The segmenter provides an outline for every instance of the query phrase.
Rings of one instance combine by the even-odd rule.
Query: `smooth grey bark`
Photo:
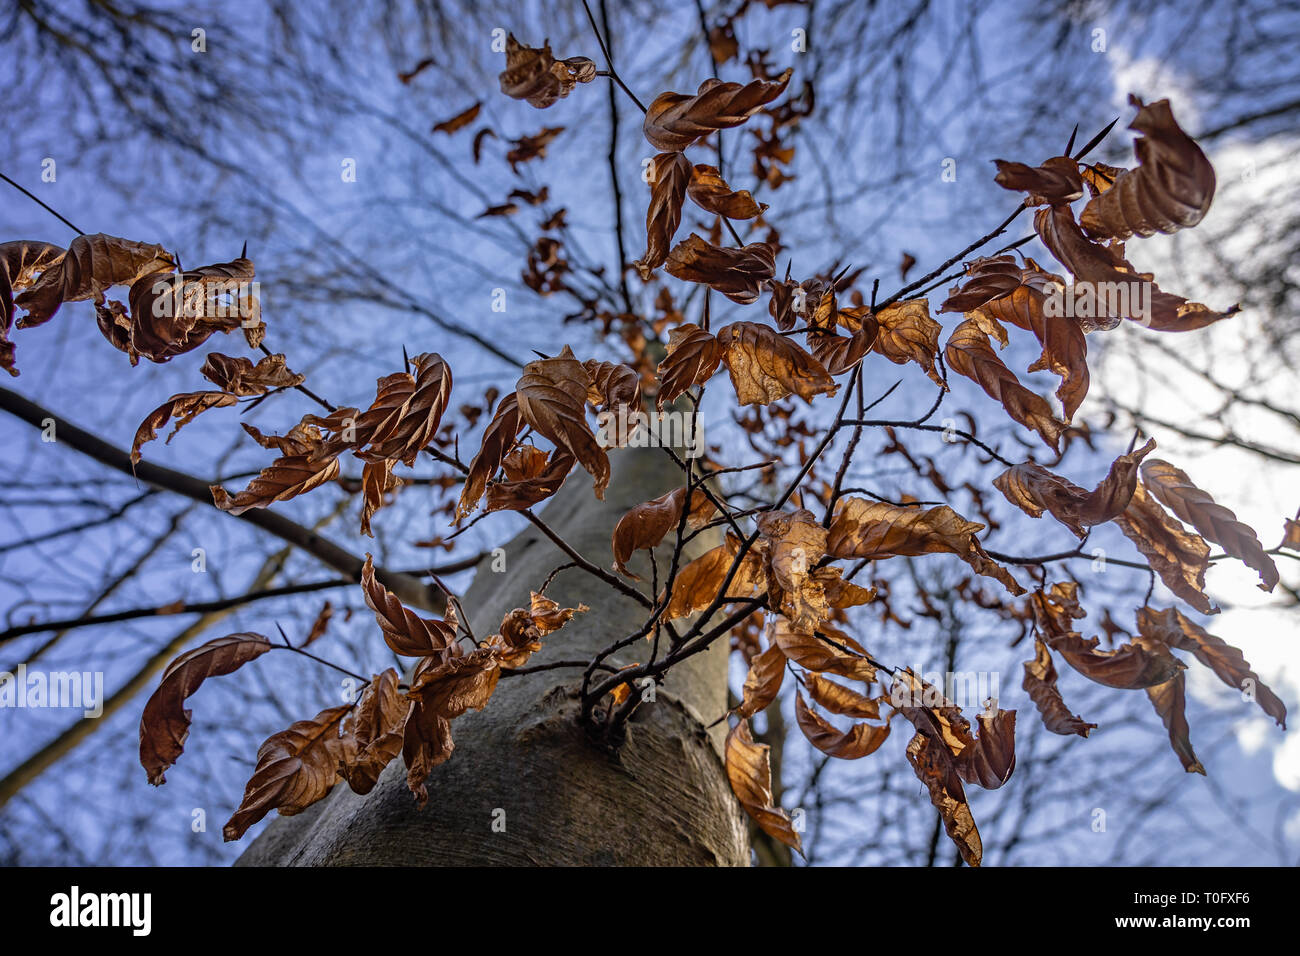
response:
[[[577,720],[581,669],[563,669],[503,679],[483,712],[470,712],[453,722],[455,754],[430,775],[428,806],[418,811],[406,783],[401,757],[390,764],[369,796],[358,796],[343,785],[304,813],[274,820],[235,865],[749,865],[749,846],[743,816],[727,785],[720,749],[726,724],[707,732],[704,728],[726,710],[728,649],[723,640],[672,669],[652,702],[639,706],[616,753],[590,740]],[[612,564],[610,537],[615,521],[631,507],[680,485],[683,473],[662,449],[622,449],[612,451],[613,477],[603,503],[594,498],[589,477],[578,469],[541,513],[546,523],[590,562],[606,568]],[[562,659],[584,659],[638,629],[647,611],[579,568],[562,571],[546,593],[564,606],[588,605],[590,610],[547,638],[529,666]],[[494,574],[486,557],[462,602],[477,635],[493,634],[509,609],[528,605],[529,592],[569,558],[531,525],[505,546],[506,571]],[[650,642],[642,640],[607,660],[613,667],[647,659]],[[687,558],[718,543],[719,535],[706,532],[687,545]],[[634,565],[649,592],[649,561],[642,552]],[[664,545],[657,554],[662,575],[666,573],[672,552]],[[494,832],[493,822],[504,818],[504,832]]]

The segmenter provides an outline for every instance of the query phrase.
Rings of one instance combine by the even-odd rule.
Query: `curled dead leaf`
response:
[[[174,395],[148,415],[138,428],[133,441],[130,457],[132,464],[140,462],[142,445],[156,438],[158,429],[174,418],[177,422],[166,440],[167,445],[178,431],[202,412],[210,408],[231,406],[237,403],[236,395],[220,391],[201,391]]]
[[[966,520],[948,506],[929,508],[906,508],[849,495],[839,501],[829,530],[826,552],[836,558],[867,558],[878,560],[894,556],[913,556],[930,553],[951,553],[957,555],[978,573],[999,580],[1012,594],[1021,594],[1024,590],[1009,572],[987,556],[975,536],[985,525]]]
[[[656,97],[647,108],[643,129],[646,139],[657,149],[664,152],[680,152],[708,133],[741,125],[751,116],[784,92],[793,71],[788,69],[774,81],[756,79],[747,84],[706,79],[694,95],[665,92]]]
[[[972,379],[992,398],[1000,403],[1013,420],[1038,433],[1053,451],[1059,451],[1059,436],[1066,426],[1056,419],[1047,401],[1024,386],[993,350],[986,335],[977,322],[967,318],[954,329],[945,347],[945,356],[952,371]]]
[[[1110,186],[1099,193],[1084,208],[1079,221],[1085,231],[1094,238],[1125,239],[1132,235],[1149,236],[1157,232],[1170,233],[1197,225],[1208,211],[1215,192],[1216,180],[1213,168],[1201,149],[1177,124],[1167,98],[1146,105],[1134,94],[1128,100],[1139,111],[1129,128],[1141,133],[1133,145],[1139,166],[1118,173]]]
[[[1279,574],[1273,560],[1265,551],[1253,529],[1237,519],[1231,510],[1216,503],[1209,494],[1195,486],[1183,471],[1162,459],[1151,459],[1142,466],[1142,477],[1148,491],[1181,520],[1191,525],[1205,538],[1222,546],[1225,551],[1259,573],[1261,590],[1270,591],[1278,584]]]
[[[179,759],[189,732],[191,712],[183,707],[185,700],[197,691],[208,677],[227,675],[272,649],[272,644],[262,634],[240,632],[211,640],[178,656],[166,667],[157,688],[146,703],[141,718],[139,731],[140,759],[150,783],[156,786],[165,783],[164,771]]]
[[[805,737],[820,751],[830,756],[849,760],[862,758],[876,751],[889,735],[890,724],[874,725],[864,722],[855,723],[849,731],[841,732],[828,721],[811,710],[805,703],[802,695],[796,692],[795,699],[796,720]]]
[[[739,248],[716,246],[694,233],[676,245],[668,255],[666,266],[668,273],[679,279],[705,284],[733,301],[743,305],[757,301],[767,280],[772,278],[775,268],[775,251],[768,242],[754,242]]]
[[[740,405],[765,405],[794,394],[810,403],[819,394],[834,394],[838,387],[824,367],[811,355],[796,344],[767,326],[749,322],[737,322],[724,327],[716,334],[723,362],[727,367]]]
[[[661,385],[656,401],[657,408],[674,401],[691,387],[706,381],[715,373],[722,360],[722,347],[713,335],[693,324],[687,322],[671,331],[666,356],[658,367]]]
[[[1124,511],[1131,502],[1138,478],[1138,465],[1156,446],[1153,438],[1142,447],[1119,457],[1111,465],[1107,475],[1091,493],[1034,463],[1027,462],[1012,466],[994,479],[994,484],[1010,502],[1032,517],[1039,518],[1046,510],[1081,539],[1086,537],[1088,528],[1112,520]]]
[[[802,854],[800,838],[787,814],[773,803],[768,745],[754,743],[747,719],[742,719],[729,731],[724,747],[726,771],[731,788],[742,807],[764,832]]]
[[[923,368],[929,378],[946,391],[948,386],[939,375],[935,366],[941,325],[929,315],[928,302],[924,299],[913,299],[892,304],[881,309],[873,315],[880,329],[872,345],[873,350],[896,364],[903,365],[910,361],[915,362]]]

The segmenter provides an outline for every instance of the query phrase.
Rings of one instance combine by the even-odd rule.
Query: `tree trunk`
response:
[[[276,819],[237,861],[237,865],[748,865],[749,849],[743,818],[727,784],[720,750],[726,725],[704,729],[726,709],[728,652],[722,640],[670,670],[653,703],[642,703],[626,726],[626,739],[616,753],[591,740],[578,720],[581,669],[562,669],[503,679],[483,712],[470,712],[452,723],[456,752],[428,778],[429,803],[419,811],[407,787],[401,758],[390,764],[369,796],[357,796],[344,785],[300,815]],[[587,474],[577,470],[542,512],[548,525],[594,565],[610,567],[612,525],[632,506],[679,486],[683,473],[661,449],[621,449],[612,453],[613,477],[603,503],[594,498]],[[646,610],[576,567],[561,572],[546,593],[564,606],[589,605],[590,610],[547,638],[529,664],[587,658],[642,624]],[[531,525],[505,547],[506,571],[494,574],[486,557],[462,603],[478,636],[494,633],[509,609],[528,606],[529,592],[569,558]],[[650,642],[639,641],[606,661],[615,667],[647,659]],[[704,533],[687,545],[687,558],[719,543],[717,534]],[[649,562],[643,552],[634,565],[649,592]],[[665,545],[658,554],[660,573],[666,575],[671,552]]]

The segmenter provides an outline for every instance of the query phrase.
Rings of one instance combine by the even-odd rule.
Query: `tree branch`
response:
[[[133,467],[128,453],[9,389],[0,387],[0,408],[38,429],[46,428],[46,422],[54,422],[56,444],[63,444],[112,469],[134,476],[144,483],[178,494],[214,508],[209,482],[192,475],[143,461]],[[261,529],[310,554],[326,565],[355,581],[359,581],[363,563],[361,559],[313,531],[277,513],[264,509],[253,509],[234,517]],[[376,577],[405,603],[439,613],[446,608],[441,593],[407,574],[377,568]]]

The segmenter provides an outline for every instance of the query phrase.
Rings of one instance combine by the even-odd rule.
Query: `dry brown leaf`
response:
[[[528,612],[532,626],[536,628],[539,636],[545,636],[564,626],[576,614],[590,610],[584,603],[574,608],[563,608],[555,601],[536,592],[531,592],[530,605]]]
[[[303,641],[299,647],[305,648],[324,636],[327,631],[329,623],[333,615],[333,606],[330,601],[326,600]],[[350,619],[350,608],[347,615]]]
[[[496,648],[484,646],[464,654],[451,652],[459,650],[458,645],[452,645],[435,658],[425,658],[413,674],[409,696],[420,701],[423,706],[450,720],[460,716],[470,709],[481,710],[487,703],[496,687],[501,670]]]
[[[808,708],[801,693],[796,692],[795,710],[797,723],[807,739],[820,751],[830,756],[849,760],[862,758],[876,751],[889,735],[890,724],[872,725],[865,722],[855,723],[849,731],[841,732],[829,722]]]
[[[695,95],[666,92],[659,95],[649,104],[643,124],[644,135],[651,145],[663,152],[681,152],[700,138],[714,131],[739,126],[760,109],[783,93],[793,72],[789,68],[773,82],[757,79],[745,85],[710,78],[701,83]]]
[[[979,731],[972,745],[963,750],[958,765],[958,771],[967,783],[976,784],[985,789],[997,789],[1009,780],[1015,768],[1016,760],[1014,741],[1016,712],[998,709],[992,716],[985,713],[977,715]]]
[[[1186,771],[1205,775],[1206,771],[1196,755],[1190,739],[1190,729],[1185,714],[1185,672],[1179,671],[1174,677],[1163,683],[1145,688],[1146,694],[1167,729],[1171,746]]]
[[[908,744],[906,753],[916,775],[927,787],[932,803],[939,812],[948,836],[956,846],[963,860],[970,866],[979,867],[982,861],[982,843],[967,801],[961,779],[952,768],[946,752],[933,740],[918,732]]]
[[[867,604],[875,600],[877,593],[876,587],[866,588],[842,579],[843,569],[838,567],[825,567],[814,570],[813,575],[823,587],[829,604],[832,608],[843,609]]]
[[[635,264],[642,281],[649,282],[654,271],[667,261],[681,216],[682,206],[692,174],[692,168],[688,159],[680,151],[656,154],[649,167],[651,194],[646,216],[647,251]]]
[[[998,170],[994,180],[1005,189],[1027,192],[1026,205],[1035,206],[1073,202],[1083,196],[1083,184],[1076,161],[1068,156],[1057,156],[1048,159],[1039,167],[1030,167],[1023,163],[994,160]]]
[[[804,686],[813,701],[833,713],[853,718],[868,719],[879,719],[879,701],[865,696],[852,689],[814,673],[807,673],[803,680]]]
[[[147,773],[149,782],[156,786],[165,783],[164,772],[180,757],[189,732],[191,712],[184,707],[185,700],[196,692],[206,678],[228,674],[272,649],[272,644],[262,635],[249,632],[241,632],[214,639],[181,654],[168,665],[157,688],[145,704],[139,727],[140,761]]]
[[[407,785],[421,807],[427,802],[428,794],[425,782],[433,769],[450,758],[455,748],[449,721],[431,708],[423,706],[418,700],[413,703],[404,726],[402,754],[407,768]]]
[[[1035,463],[1026,462],[1010,467],[992,482],[1010,502],[1032,517],[1039,518],[1046,510],[1081,539],[1086,538],[1088,528],[1112,520],[1126,509],[1131,501],[1138,478],[1138,465],[1156,446],[1153,438],[1142,447],[1119,457],[1111,465],[1107,475],[1091,493]]]
[[[816,359],[797,345],[767,326],[749,322],[736,322],[719,329],[717,336],[723,362],[727,367],[740,405],[765,405],[794,394],[810,403],[819,394],[834,394],[838,387],[829,374]]]
[[[745,220],[755,218],[768,208],[767,204],[755,201],[749,190],[733,191],[723,178],[716,166],[698,164],[693,167],[687,192],[692,201],[708,212],[735,220]]]
[[[1021,384],[1017,377],[998,357],[977,322],[966,319],[954,329],[945,347],[945,356],[951,370],[973,380],[992,398],[1000,403],[1011,418],[1039,434],[1052,451],[1059,451],[1059,436],[1066,426],[1055,418],[1047,401]]]
[[[371,520],[376,512],[383,507],[388,496],[402,485],[402,480],[393,474],[395,462],[391,458],[386,460],[366,462],[362,471],[362,489],[364,498],[361,516],[360,533],[366,536],[372,537]]]
[[[233,515],[239,515],[253,508],[265,508],[277,501],[288,500],[334,480],[339,475],[339,464],[336,457],[314,458],[308,455],[293,455],[278,458],[249,483],[248,487],[232,496],[221,485],[210,485],[215,506]]]
[[[501,468],[508,482],[521,482],[536,478],[545,471],[551,456],[544,450],[530,444],[517,445],[501,462]]]
[[[672,330],[667,348],[667,354],[658,367],[661,384],[655,406],[661,410],[664,404],[674,401],[691,387],[705,382],[715,373],[722,359],[722,348],[715,337],[695,324],[686,323]]]
[[[1238,520],[1231,510],[1216,503],[1210,495],[1194,485],[1185,473],[1168,462],[1160,459],[1151,459],[1142,466],[1142,479],[1151,494],[1181,520],[1191,525],[1205,538],[1222,546],[1226,553],[1238,559],[1259,573],[1261,590],[1270,591],[1278,584],[1279,575],[1273,560],[1264,550],[1253,529]]]
[[[874,317],[879,326],[879,331],[872,346],[873,350],[896,364],[903,365],[910,361],[918,363],[936,384],[946,390],[947,386],[939,375],[935,366],[941,325],[929,315],[928,300],[921,298],[894,303],[875,313]]]
[[[567,344],[558,356],[534,361],[527,364],[517,384],[515,393],[521,421],[574,457],[593,477],[596,497],[602,499],[611,474],[608,458],[585,418],[586,403],[590,379],[584,365],[576,359]]]
[[[948,298],[940,305],[939,312],[944,313],[973,311],[986,303],[1010,294],[1020,288],[1022,270],[1014,255],[1006,254],[992,257],[981,257],[964,264],[969,277],[962,285],[953,287]]]
[[[486,643],[491,644],[499,640],[497,657],[503,667],[514,668],[522,665],[530,655],[541,649],[540,638],[565,625],[574,614],[588,610],[586,604],[573,608],[562,608],[555,602],[536,592],[531,592],[530,608],[514,608],[504,616],[498,634],[491,636]]]
[[[968,521],[947,506],[928,508],[906,508],[849,495],[839,501],[829,531],[826,552],[836,558],[867,558],[878,560],[894,556],[913,556],[930,553],[951,553],[957,555],[978,573],[998,580],[1013,594],[1023,594],[1023,589],[1009,573],[986,555],[975,536],[985,525]]]
[[[426,619],[402,605],[401,601],[376,579],[371,555],[367,553],[361,576],[361,584],[366,604],[374,613],[386,643],[395,653],[403,656],[424,658],[433,656],[455,647],[456,627],[451,621]]]
[[[681,486],[659,497],[635,506],[621,517],[613,530],[611,543],[615,561],[614,568],[630,578],[638,579],[626,566],[635,550],[653,550],[669,532],[677,528],[681,520],[683,505],[686,499],[686,486]],[[691,498],[691,505],[686,520],[686,527],[691,530],[701,527],[716,511],[714,504],[702,490],[696,489]]]
[[[513,446],[518,435],[523,428],[516,395],[514,391],[501,399],[493,418],[485,430],[481,447],[471,462],[456,510],[456,517],[458,521],[472,513],[485,492],[488,482],[496,472]]]
[[[641,377],[637,370],[628,365],[588,359],[583,365],[590,379],[586,400],[598,411],[612,411],[622,407],[629,412],[642,410]]]
[[[670,621],[709,607],[718,596],[739,552],[739,543],[729,536],[727,542],[708,551],[679,569],[663,619]],[[745,555],[726,589],[725,598],[729,601],[743,600],[754,596],[755,589],[761,586],[764,578],[764,569],[761,557],[752,547]]]
[[[766,544],[769,605],[785,614],[794,630],[812,633],[830,616],[823,583],[812,573],[826,553],[827,531],[809,510],[799,509],[793,512],[769,511],[755,515],[761,539]]]
[[[197,348],[215,332],[229,332],[242,327],[247,335],[253,332],[253,325],[260,322],[260,308],[248,285],[256,274],[253,263],[244,257],[229,262],[215,264],[177,274],[167,270],[148,273],[133,282],[128,294],[131,310],[128,324],[129,342],[126,350],[133,363],[141,356],[160,363]]]
[[[958,708],[944,697],[938,688],[921,680],[909,670],[896,673],[889,698],[908,721],[938,748],[938,753],[947,758],[949,770],[967,783],[976,784],[986,789],[997,789],[1007,782],[1014,771],[1016,760],[1014,741],[1016,712],[997,709],[993,714],[983,713],[978,716],[979,736],[972,736],[969,722]],[[988,701],[989,706],[995,706],[996,701]]]
[[[399,690],[399,674],[391,668],[372,678],[363,691],[356,705],[344,718],[341,725],[343,743],[340,774],[354,792],[364,795],[373,789],[381,772],[402,751],[404,726],[412,706]]]
[[[431,129],[432,133],[442,132],[449,135],[453,134],[474,121],[480,113],[482,103],[479,101],[452,117],[436,124]]]
[[[264,434],[254,427],[246,423],[241,423],[241,427],[260,445],[265,448],[278,450],[282,455],[312,455],[325,444],[319,426],[309,423],[305,419],[291,428],[289,432],[282,436]],[[339,409],[353,418],[357,413],[357,409]]]
[[[1063,295],[1066,285],[1062,277],[1041,270],[1033,260],[1027,260],[1026,268],[1017,272],[1020,278],[1018,285],[986,299],[985,293],[1001,289],[1008,279],[1003,264],[988,263],[967,286],[971,293],[959,292],[948,300],[966,302],[983,299],[978,306],[973,306],[969,316],[979,320],[984,317],[1016,326],[1032,333],[1043,348],[1039,357],[1026,371],[1048,370],[1062,378],[1056,393],[1062,404],[1065,420],[1071,420],[1087,393],[1090,380],[1085,332],[1079,319],[1069,315],[1047,315],[1047,297],[1049,293]]]
[[[133,441],[130,459],[133,464],[140,462],[142,445],[156,438],[158,429],[174,418],[176,422],[165,443],[169,444],[173,436],[200,413],[210,408],[237,405],[237,395],[219,391],[202,391],[174,395],[148,415],[138,428]]]
[[[1124,258],[1122,242],[1103,245],[1088,239],[1076,222],[1068,204],[1041,208],[1035,215],[1035,229],[1043,243],[1057,260],[1081,282],[1094,290],[1128,288],[1130,304],[1147,296],[1142,284],[1149,284],[1150,314],[1145,316],[1128,315],[1096,316],[1091,327],[1109,327],[1123,318],[1139,319],[1145,327],[1158,331],[1192,331],[1214,323],[1237,313],[1235,306],[1223,312],[1216,312],[1203,304],[1189,301],[1183,297],[1162,291],[1152,280],[1151,274],[1140,273]]]
[[[1125,239],[1132,235],[1149,236],[1157,232],[1170,233],[1197,225],[1209,209],[1215,192],[1216,180],[1212,165],[1198,146],[1178,125],[1166,98],[1147,105],[1132,94],[1128,101],[1139,110],[1129,128],[1142,133],[1133,144],[1139,167],[1119,173],[1111,186],[1089,201],[1078,219],[1084,230],[1094,238]]]
[[[1201,663],[1212,670],[1224,683],[1252,699],[1285,730],[1286,706],[1270,688],[1261,681],[1240,650],[1206,631],[1175,608],[1170,608],[1160,611],[1150,607],[1142,607],[1137,614],[1138,629],[1143,635],[1159,640],[1171,647],[1191,652]]]
[[[563,484],[575,463],[573,456],[564,450],[556,449],[549,456],[533,446],[519,446],[502,462],[507,474],[507,480],[490,482],[487,488],[485,511],[490,512],[505,510],[522,510],[542,502],[557,492]],[[541,469],[524,477],[511,477],[511,456],[525,448],[530,449],[530,459],[536,453],[541,455]],[[528,470],[535,466],[535,461]]]
[[[1080,717],[1071,713],[1065,703],[1057,686],[1058,676],[1048,647],[1041,638],[1035,637],[1035,660],[1023,662],[1024,674],[1022,686],[1038,709],[1045,727],[1052,733],[1087,737],[1091,729],[1095,729],[1097,725],[1085,721]]]
[[[746,812],[764,832],[802,854],[800,838],[787,814],[773,803],[768,745],[754,743],[747,719],[741,719],[728,733],[725,744],[725,766],[731,789]]]
[[[499,138],[495,132],[491,128],[485,127],[476,132],[473,142],[472,147],[473,160],[476,165],[480,162],[483,143],[488,136],[494,139]]]
[[[541,49],[524,46],[509,33],[506,43],[506,68],[499,77],[501,91],[512,98],[525,100],[534,107],[543,109],[568,96],[577,83],[588,83],[595,79],[597,72],[595,64],[588,58],[579,56],[560,60],[555,59],[547,41]]]
[[[1209,547],[1199,535],[1189,531],[1168,513],[1148,492],[1143,481],[1139,480],[1128,508],[1113,520],[1122,532],[1132,541],[1164,583],[1173,593],[1204,614],[1218,613],[1216,608],[1205,593],[1205,575],[1209,567]]]
[[[207,356],[199,372],[222,390],[241,397],[261,395],[272,389],[290,388],[303,382],[305,377],[286,368],[284,353],[278,353],[262,357],[256,364],[246,357],[235,357],[213,352]]]
[[[909,252],[903,251],[900,259],[899,270],[900,281],[906,281],[907,275],[917,263],[916,257]]]
[[[15,298],[15,304],[27,312],[18,322],[18,328],[34,327],[48,321],[64,303],[95,298],[113,285],[133,283],[143,275],[175,269],[175,259],[160,245],[137,242],[97,233],[92,235],[81,235],[74,239],[63,256],[49,259],[37,280]]]
[[[1042,639],[1077,671],[1095,682],[1118,689],[1140,689],[1163,683],[1186,667],[1170,651],[1163,641],[1142,634],[1110,651],[1098,651],[1099,638],[1085,639],[1072,628],[1072,621],[1083,617],[1084,613],[1078,603],[1076,582],[1057,582],[1047,591],[1038,588],[1030,597],[1030,604]]]
[[[14,376],[19,374],[15,364],[14,346],[9,337],[15,310],[13,295],[15,291],[22,290],[31,284],[36,274],[56,264],[66,252],[62,247],[38,241],[19,240],[0,243],[0,366]]]
[[[776,699],[783,682],[787,661],[786,656],[777,645],[773,644],[764,651],[755,655],[751,660],[742,691],[742,701],[735,711],[737,717],[748,718],[764,710]]]
[[[668,273],[682,280],[705,284],[743,306],[757,301],[767,280],[772,278],[775,268],[775,250],[771,244],[764,242],[754,242],[739,248],[718,246],[693,233],[689,237],[676,245],[668,255],[666,265]]]
[[[847,372],[860,363],[867,353],[871,351],[879,333],[879,325],[869,313],[863,317],[859,330],[849,336],[845,336],[816,329],[810,330],[805,337],[809,352],[833,377]]]
[[[339,732],[341,722],[352,706],[342,705],[323,710],[312,719],[294,722],[290,727],[269,737],[259,748],[255,770],[248,782],[240,806],[222,829],[225,841],[238,840],[253,825],[273,809],[286,816],[296,814],[327,795],[338,779],[344,748]]]
[[[511,166],[512,172],[518,173],[518,164],[546,157],[547,147],[564,131],[566,127],[545,127],[536,134],[523,136],[516,139],[510,140],[511,149],[506,152],[505,158]]]
[[[869,683],[875,680],[876,670],[862,647],[846,635],[827,626],[822,627],[822,636],[794,630],[784,618],[777,618],[772,625],[771,640],[789,660],[809,671],[820,673],[832,673]]]
[[[436,353],[423,353],[411,359],[416,371],[408,396],[396,414],[384,414],[382,425],[368,433],[369,411],[358,420],[357,430],[363,441],[369,441],[368,447],[357,452],[357,457],[364,461],[399,460],[408,466],[413,465],[418,455],[433,439],[449,402],[452,385],[452,375],[449,365]],[[383,410],[389,413],[392,405]]]
[[[1091,198],[1095,198],[1112,187],[1122,173],[1127,171],[1123,168],[1111,166],[1103,163],[1097,162],[1083,166],[1080,171],[1081,176],[1085,185],[1088,189]]]
[[[1300,552],[1300,511],[1297,511],[1296,519],[1285,519],[1283,540],[1278,545],[1278,549],[1285,548],[1295,552]]]

